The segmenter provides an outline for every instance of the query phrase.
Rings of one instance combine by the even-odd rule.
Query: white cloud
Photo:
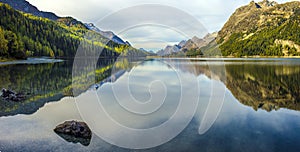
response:
[[[103,18],[122,9],[143,4],[159,4],[174,7],[183,11],[194,17],[203,24],[206,29],[210,32],[219,31],[223,25],[234,11],[240,6],[248,4],[251,0],[232,0],[228,1],[220,0],[188,0],[190,1],[182,0],[171,1],[169,0],[27,0],[31,3],[44,11],[50,11],[55,13],[60,16],[72,16],[84,22],[92,22],[94,23]],[[131,42],[134,46],[139,47],[145,46],[145,48],[152,49],[165,47],[158,45],[174,43],[172,41],[180,41],[183,37],[179,34],[176,35],[165,28],[148,28],[140,28],[135,30],[128,30],[128,32],[122,33],[121,37]],[[130,14],[124,14],[125,16],[122,21],[122,15],[116,20],[109,20],[111,26],[106,26],[104,29],[118,33],[119,28],[128,24],[128,18],[130,18]],[[183,23],[185,18],[178,18],[174,17],[171,21],[176,21],[179,23]],[[166,16],[170,12],[165,11],[161,11],[157,18]],[[147,39],[149,43],[147,46],[145,42],[136,41],[138,35],[142,39]],[[130,12],[137,14],[141,13],[140,19],[143,19],[143,10],[137,10]],[[278,0],[279,3],[287,2],[292,0]],[[155,46],[149,47],[151,43]],[[195,33],[195,35],[201,35],[196,33]],[[163,43],[156,43],[158,42],[165,42]],[[185,27],[185,24],[181,25]]]
[[[160,49],[161,49],[161,45],[163,47],[169,45],[173,45],[184,39],[188,39],[185,36],[173,30],[166,28],[154,26],[144,26],[142,27],[134,28],[130,30],[123,34],[119,35],[125,39],[130,39],[130,42],[135,45],[136,48],[147,48],[150,50],[156,51]],[[155,46],[159,46],[160,47],[155,47]]]

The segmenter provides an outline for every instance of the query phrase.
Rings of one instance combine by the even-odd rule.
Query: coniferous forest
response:
[[[146,55],[145,52],[142,52],[127,45],[118,44],[111,41],[99,34],[86,28],[82,23],[70,17],[61,18],[56,21],[54,21],[44,18],[35,16],[18,11],[15,10],[8,5],[0,3],[0,57],[5,58],[25,59],[25,58],[34,56],[35,57],[43,56],[61,58],[69,58],[74,57],[79,46],[86,51],[101,51],[101,57],[108,57],[117,56],[124,52],[125,55],[142,56]]]

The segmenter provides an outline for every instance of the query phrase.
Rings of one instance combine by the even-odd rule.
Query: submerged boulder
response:
[[[71,142],[75,143],[79,142],[84,145],[88,145],[92,136],[92,133],[90,129],[86,123],[82,122],[74,121],[66,121],[63,123],[58,125],[54,130],[57,134],[69,142]]]

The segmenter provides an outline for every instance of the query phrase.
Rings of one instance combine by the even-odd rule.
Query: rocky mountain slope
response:
[[[269,8],[273,8],[276,4],[277,6],[279,4],[275,2],[270,2],[265,0],[262,2],[256,3],[252,0],[249,5],[243,6],[239,8],[234,12],[218,34],[217,41],[220,41],[222,38],[225,42],[226,41],[228,40],[231,34],[238,32],[246,32],[250,29],[258,28],[262,28],[267,20],[265,20],[265,18],[269,18],[270,19],[274,17],[276,17],[276,15],[270,15],[262,12],[267,12]],[[286,13],[284,12],[277,12],[278,16],[281,13]]]
[[[157,52],[157,55],[161,56],[165,56],[170,55],[176,53],[178,53],[180,51],[181,47],[178,45],[172,45],[174,46],[169,45],[167,46],[163,49]]]
[[[253,1],[248,5],[238,8],[232,15],[218,34],[216,40],[223,55],[228,56],[252,56],[256,55],[265,56],[287,56],[300,55],[300,2],[297,1],[280,4],[266,0],[257,3]],[[213,46],[217,48],[217,45]]]
[[[103,31],[98,28],[92,23],[85,23],[85,26],[89,29],[99,33],[105,37],[119,44],[129,45],[130,47],[130,43],[128,41],[124,42],[124,40],[123,40],[112,32],[113,31]]]
[[[211,41],[215,39],[217,35],[217,33],[215,33],[209,34],[211,33],[208,34],[204,37],[201,39],[195,36],[191,39],[186,42],[186,43],[182,48],[183,51],[186,52],[190,50],[198,50],[202,47],[208,45]]]

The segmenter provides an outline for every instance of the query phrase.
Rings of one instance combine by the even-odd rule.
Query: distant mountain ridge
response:
[[[171,54],[179,52],[181,48],[181,46],[180,46],[176,44],[176,45],[171,46],[171,45],[166,46],[164,49],[158,51],[157,54],[157,55],[162,56],[164,56],[171,55]]]
[[[206,37],[200,38],[199,38],[196,36],[195,36],[191,39],[187,40],[183,40],[177,44],[172,46],[169,45],[165,47],[167,48],[161,50],[157,52],[157,55],[162,56],[168,56],[173,55],[180,54],[188,56],[194,56],[199,55],[201,54],[200,49],[202,47],[208,45],[211,41],[215,39],[217,35],[217,33],[214,33],[210,34],[210,33],[205,36]]]
[[[206,36],[201,39],[195,36],[191,39],[188,40],[182,48],[183,51],[186,52],[190,50],[198,50],[202,47],[208,45],[209,43],[210,42],[216,38],[217,34],[216,32],[211,34],[210,33],[206,35]]]

